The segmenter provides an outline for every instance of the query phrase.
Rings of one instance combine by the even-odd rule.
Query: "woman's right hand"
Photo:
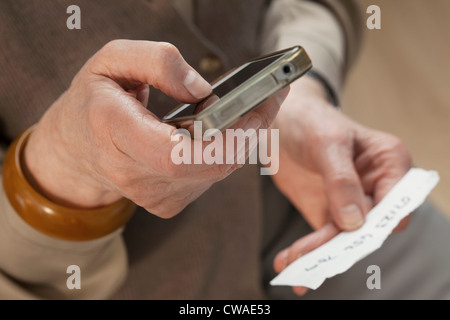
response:
[[[150,85],[185,104],[197,102],[211,94],[211,87],[193,68],[188,65],[174,46],[167,43],[144,41],[116,40],[107,44],[86,63],[75,77],[70,87],[48,110],[39,122],[29,140],[25,152],[27,169],[42,193],[56,203],[78,208],[92,208],[109,205],[124,196],[159,217],[168,218],[174,216],[216,182],[224,178],[240,166],[229,164],[176,165],[171,160],[172,148],[180,142],[170,139],[178,132],[175,128],[162,122],[146,108]],[[276,116],[280,102],[287,94],[285,90],[277,98],[270,99],[232,127],[267,128]]]

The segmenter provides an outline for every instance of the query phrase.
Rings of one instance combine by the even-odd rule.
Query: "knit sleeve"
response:
[[[351,1],[332,1],[320,0],[316,1],[288,0],[273,0],[270,6],[264,22],[261,46],[264,53],[282,49],[296,45],[303,46],[311,58],[314,70],[328,81],[333,91],[337,94],[341,91],[343,80],[349,67],[354,59],[359,48],[361,27],[358,7]]]

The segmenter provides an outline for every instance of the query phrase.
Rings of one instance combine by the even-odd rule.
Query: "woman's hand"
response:
[[[53,201],[76,208],[91,208],[108,205],[125,196],[155,215],[166,218],[176,214],[216,182],[224,178],[240,166],[231,164],[215,165],[176,165],[171,160],[171,151],[178,142],[170,138],[178,132],[175,128],[162,122],[146,108],[150,85],[161,90],[166,94],[184,103],[195,103],[211,94],[211,87],[193,68],[188,65],[174,46],[167,43],[140,41],[117,40],[109,43],[89,60],[75,77],[70,87],[49,109],[38,124],[28,143],[25,152],[26,165],[40,191]],[[273,98],[239,121],[234,127],[264,128],[269,126],[277,114],[280,101],[288,94],[285,90],[277,99]]]
[[[288,265],[302,255],[325,243],[342,230],[348,231],[356,229],[361,226],[368,211],[383,198],[396,183],[404,176],[411,166],[411,159],[408,151],[400,139],[391,135],[365,127],[353,121],[337,110],[327,101],[324,90],[316,80],[304,77],[292,85],[290,92],[273,126],[280,129],[280,160],[278,173],[272,177],[274,182],[302,214],[312,227],[317,231],[299,240],[291,246],[278,254],[274,261],[275,271],[280,272]],[[397,230],[406,226],[409,219],[405,219]],[[296,293],[305,293],[305,288],[295,288]]]

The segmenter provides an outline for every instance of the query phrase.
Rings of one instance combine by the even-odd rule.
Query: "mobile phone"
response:
[[[253,59],[236,68],[231,70],[212,83],[213,93],[201,102],[194,104],[183,104],[177,107],[164,116],[162,121],[187,130],[192,130],[194,121],[202,121],[202,128],[203,132],[209,129],[217,129],[221,131],[231,126],[242,117],[270,97],[300,77],[312,68],[312,63],[305,50],[300,45]]]

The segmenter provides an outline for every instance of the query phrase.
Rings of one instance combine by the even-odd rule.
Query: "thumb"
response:
[[[354,167],[352,154],[349,148],[337,144],[328,148],[323,155],[319,157],[319,169],[324,179],[325,190],[329,203],[329,209],[334,221],[342,230],[349,231],[359,228],[364,222],[365,210],[365,198],[363,189],[358,175]]]
[[[206,97],[212,92],[211,85],[205,80],[190,66],[189,66],[175,46],[164,42],[121,40],[114,40],[107,44],[92,57],[88,64],[88,70],[95,74],[107,77],[114,80],[123,87],[136,86],[136,82],[150,85],[162,91],[166,94],[180,101],[187,102],[194,102]]]

